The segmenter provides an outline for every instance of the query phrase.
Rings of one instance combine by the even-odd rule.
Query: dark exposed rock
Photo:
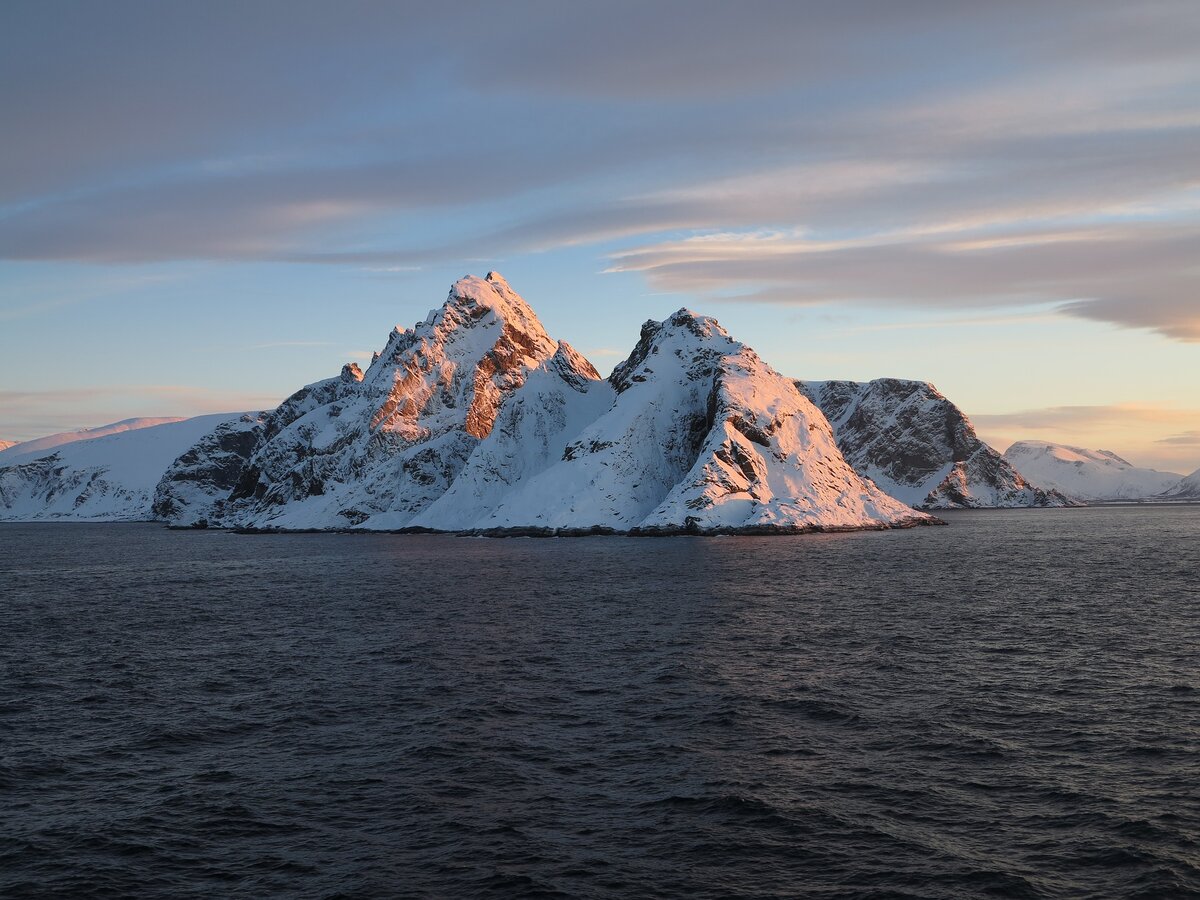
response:
[[[797,382],[798,386],[820,407],[834,428],[840,450],[859,473],[874,480],[882,489],[918,508],[1064,506],[1072,503],[1060,494],[1031,485],[999,453],[978,438],[968,418],[929,383],[887,378],[864,383],[847,381]]]

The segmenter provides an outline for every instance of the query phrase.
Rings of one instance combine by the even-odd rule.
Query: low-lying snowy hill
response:
[[[73,434],[89,435],[104,432],[101,436],[59,440],[64,435],[54,435],[51,444],[15,455],[13,448],[0,455],[0,520],[17,521],[45,520],[106,521],[151,519],[151,501],[155,486],[167,466],[212,429],[237,414],[218,414],[185,419],[168,419],[158,425],[146,419],[130,420],[117,426],[138,423],[134,428],[112,426]],[[36,445],[38,440],[17,447]]]
[[[10,465],[19,457],[28,459],[67,444],[182,421],[184,417],[143,417],[128,419],[98,427],[58,433],[24,442],[0,442],[0,466]]]
[[[1042,441],[1022,441],[1012,445],[1005,453],[1005,458],[1035,482],[1084,501],[1127,500],[1146,499],[1163,493],[1177,486],[1183,476],[1135,466],[1108,450],[1093,450]]]
[[[173,465],[158,487],[154,510],[174,523],[263,528],[333,528],[466,530],[771,531],[892,527],[933,522],[863,479],[844,461],[825,418],[800,391],[709,319],[683,310],[663,322],[647,322],[634,352],[606,381],[569,345],[549,338],[530,306],[493,272],[485,279],[466,277],[454,285],[445,304],[412,329],[396,329],[366,372],[347,365],[339,377],[307,386],[262,419],[217,429]]]
[[[929,383],[883,377],[869,382],[835,381],[796,382],[829,418],[844,456],[857,471],[897,498],[922,509],[1069,506],[1071,501],[1055,491],[1043,489],[1035,477],[1032,484],[997,451],[979,439],[966,415]]]

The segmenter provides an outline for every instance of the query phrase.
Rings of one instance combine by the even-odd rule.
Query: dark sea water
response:
[[[475,539],[436,536],[264,535],[169,531],[154,525],[0,525],[0,896],[78,896],[1095,897],[1200,897],[1200,505],[950,514],[951,528],[787,538]]]

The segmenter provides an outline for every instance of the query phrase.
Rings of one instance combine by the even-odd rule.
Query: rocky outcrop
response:
[[[156,485],[151,511],[154,518],[206,528],[210,519],[217,520],[223,513],[225,501],[240,481],[244,470],[263,434],[267,417],[266,412],[244,415],[221,423],[175,460]]]
[[[858,473],[871,479],[886,492],[920,509],[1068,506],[1073,502],[1057,491],[1031,484],[1017,468],[978,438],[967,416],[929,383],[887,378],[866,382],[836,381],[796,383],[820,407],[833,426],[841,452]]]

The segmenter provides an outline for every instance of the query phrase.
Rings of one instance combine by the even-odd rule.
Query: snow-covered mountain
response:
[[[1068,506],[1072,502],[1060,493],[1040,487],[1041,483],[1005,460],[1000,453],[980,440],[966,415],[929,383],[884,377],[870,382],[834,381],[797,381],[798,386],[820,407],[832,424],[842,453],[859,474],[868,477],[891,495],[922,509]]]
[[[1136,467],[1111,451],[1087,449],[1039,441],[1023,441],[1013,444],[1005,453],[1005,458],[1035,482],[1084,501],[1144,499],[1164,493],[1179,484],[1182,475]]]
[[[0,465],[9,466],[19,457],[29,459],[64,445],[80,441],[182,421],[184,417],[142,417],[128,419],[102,426],[58,433],[24,442],[0,442]]]
[[[305,387],[264,418],[218,429],[173,465],[157,488],[155,510],[175,523],[265,528],[471,529],[610,529],[618,531],[808,530],[902,526],[933,521],[863,480],[842,458],[826,419],[795,386],[730,337],[714,320],[682,310],[663,322],[648,322],[632,355],[606,381],[569,345],[549,338],[535,314],[498,274],[464,278],[454,285],[445,304],[412,329],[396,329],[365,374],[351,364],[338,377]]]
[[[205,513],[194,492],[187,495],[188,514],[214,522],[253,527],[326,528],[364,525],[375,516],[389,528],[405,525],[449,489],[479,442],[490,433],[502,402],[524,384],[530,373],[556,359],[556,365],[585,367],[571,374],[584,379],[596,379],[596,372],[574,352],[550,338],[526,303],[496,274],[487,279],[465,278],[455,284],[445,304],[412,329],[395,329],[365,374],[351,363],[336,377],[303,388],[265,417],[251,453],[231,493]],[[165,483],[159,495],[188,494]],[[164,480],[177,483],[182,473],[172,470]]]
[[[1174,486],[1166,491],[1165,496],[1170,499],[1177,500],[1200,500],[1200,469],[1197,469]]]
[[[168,419],[159,425],[143,418],[74,434],[103,435],[59,441],[64,435],[53,435],[48,445],[35,440],[8,450],[0,459],[0,520],[102,520],[106,521],[151,519],[151,497],[162,472],[181,454],[232,414],[218,414],[185,419]],[[40,444],[42,448],[15,454],[16,449]],[[134,428],[116,427],[138,422]]]

